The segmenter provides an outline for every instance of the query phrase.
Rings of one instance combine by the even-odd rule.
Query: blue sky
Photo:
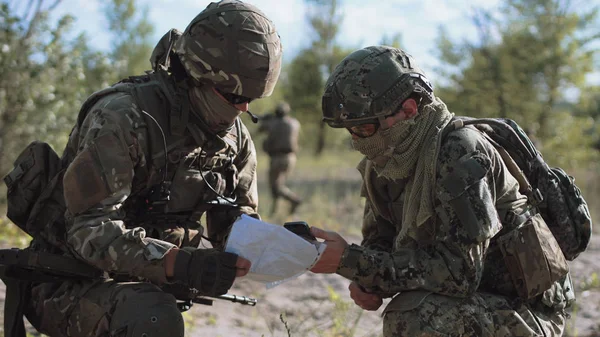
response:
[[[391,36],[401,32],[403,47],[418,60],[419,64],[434,81],[433,67],[438,63],[433,53],[439,25],[445,25],[452,36],[459,39],[473,37],[474,31],[467,16],[473,5],[493,8],[500,0],[479,0],[475,1],[459,0],[386,0],[382,1],[354,0],[341,0],[344,19],[338,38],[338,42],[351,48],[359,48],[380,43],[384,35]],[[251,0],[249,2],[260,8],[275,24],[280,34],[284,48],[284,56],[288,62],[297,52],[310,43],[312,37],[305,15],[305,4],[303,0]],[[149,8],[150,21],[155,25],[156,40],[172,27],[184,30],[186,26],[210,1],[185,0],[138,0],[139,4]],[[106,49],[110,43],[109,36],[105,32],[108,27],[103,15],[101,0],[64,0],[55,11],[56,16],[69,13],[76,17],[75,30],[87,32],[93,43],[99,48]]]
[[[495,9],[501,0],[341,0],[344,20],[337,40],[342,45],[356,49],[380,43],[383,36],[391,36],[401,33],[403,47],[416,58],[419,64],[434,82],[440,81],[432,69],[438,64],[435,52],[435,41],[438,34],[438,27],[443,24],[455,40],[472,39],[477,35],[469,17],[473,6]],[[281,37],[284,48],[284,61],[290,61],[298,51],[309,45],[312,37],[306,18],[304,0],[248,0],[259,8],[275,23]],[[210,1],[187,0],[138,0],[139,5],[149,7],[149,19],[155,26],[155,39],[157,40],[172,27],[184,30],[186,26]],[[76,16],[75,31],[86,31],[93,44],[102,49],[107,49],[110,44],[110,38],[106,32],[107,26],[102,9],[103,0],[64,0],[55,11],[54,16],[70,13]],[[600,83],[600,75],[596,74],[588,78],[593,82]]]

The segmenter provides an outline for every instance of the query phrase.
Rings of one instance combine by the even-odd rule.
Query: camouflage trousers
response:
[[[524,304],[516,305],[512,304],[504,297],[483,293],[477,293],[471,297],[467,298],[450,297],[437,294],[430,294],[424,298],[396,296],[384,311],[383,332],[384,337],[505,337],[518,337],[541,336],[545,337],[562,336],[565,322],[565,315],[561,312],[552,312],[547,306],[539,310],[531,309]]]
[[[271,212],[271,214],[276,213],[277,206],[277,202],[280,197],[291,203],[290,213],[293,213],[296,207],[301,203],[301,199],[286,186],[285,182],[289,173],[293,170],[296,162],[296,157],[295,153],[290,153],[286,154],[275,154],[270,157],[269,180],[273,201]]]
[[[149,283],[133,282],[117,282],[113,280],[100,280],[81,282],[66,282],[58,284],[51,284],[47,283],[34,286],[31,293],[31,300],[25,314],[29,321],[39,332],[54,337],[98,337],[161,336],[184,337],[184,324],[182,316],[177,307],[175,299],[172,295],[162,291],[156,286]]]

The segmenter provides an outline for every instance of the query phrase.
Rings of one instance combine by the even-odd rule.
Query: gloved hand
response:
[[[196,249],[189,246],[178,251],[175,262],[173,278],[178,281],[198,290],[201,295],[216,296],[224,294],[230,289],[236,277],[236,263],[238,255],[213,249]]]

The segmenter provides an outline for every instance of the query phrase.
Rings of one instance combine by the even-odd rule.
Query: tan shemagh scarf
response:
[[[398,238],[403,238],[409,230],[419,227],[427,221],[434,213],[433,191],[434,191],[436,163],[441,143],[441,132],[453,116],[442,101],[436,98],[434,102],[424,107],[419,115],[412,119],[398,122],[390,128],[384,130],[380,129],[373,137],[354,139],[353,147],[375,163],[374,168],[377,175],[392,180],[398,180],[411,177],[405,188],[405,196],[403,208],[402,228]]]
[[[218,133],[231,127],[237,117],[243,113],[217,94],[210,86],[203,86],[199,87],[191,87],[189,93],[192,112],[202,119],[213,132]]]

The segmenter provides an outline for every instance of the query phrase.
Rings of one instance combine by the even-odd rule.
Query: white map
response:
[[[326,245],[322,243],[313,244],[305,240],[281,226],[264,222],[243,214],[234,224],[226,244],[225,251],[237,254],[251,261],[252,265],[250,271],[244,278],[259,282],[265,283],[267,289],[299,276],[311,268],[318,260]]]

